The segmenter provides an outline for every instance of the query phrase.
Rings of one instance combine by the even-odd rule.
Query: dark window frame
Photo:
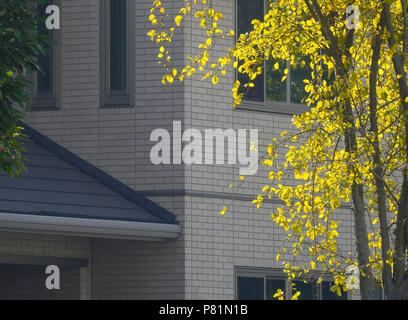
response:
[[[238,277],[255,278],[264,278],[264,300],[267,300],[267,292],[266,292],[268,280],[281,280],[285,281],[286,286],[283,290],[285,300],[290,300],[292,296],[292,285],[285,275],[282,270],[278,269],[255,268],[243,267],[236,267],[234,274],[234,295],[235,299],[238,299]],[[315,287],[316,300],[323,300],[323,283],[333,282],[333,279],[328,275],[326,275],[323,280],[320,284],[315,283],[316,279],[311,274],[310,284],[314,285]],[[350,296],[348,292],[345,292],[344,300],[349,300]],[[299,279],[294,280],[296,281],[303,281],[303,278]],[[335,300],[341,300],[340,298]]]
[[[134,18],[135,4],[133,0],[126,0],[126,86],[126,90],[111,90],[111,59],[110,24],[110,0],[100,0],[100,84],[100,104],[101,108],[122,108],[133,107],[135,98],[134,91],[135,91],[134,74],[135,30]]]
[[[32,111],[55,110],[60,109],[61,76],[61,29],[57,30],[56,29],[48,31],[51,33],[51,40],[56,44],[50,44],[50,48],[52,49],[51,74],[51,81],[52,91],[42,93],[38,91],[38,72],[28,74],[28,79],[32,83],[29,90],[30,101],[28,104],[28,108]],[[51,0],[48,5],[55,5],[61,8],[61,0]],[[47,17],[49,16],[44,12],[43,14]]]

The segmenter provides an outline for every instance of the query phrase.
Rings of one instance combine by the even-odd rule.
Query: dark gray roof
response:
[[[131,188],[82,159],[25,124],[21,124],[28,139],[24,142],[27,171],[20,178],[11,178],[4,173],[0,173],[0,212],[96,219],[103,219],[142,222],[177,224],[175,216]]]

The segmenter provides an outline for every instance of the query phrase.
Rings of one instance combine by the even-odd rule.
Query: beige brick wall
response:
[[[198,77],[186,81],[184,85],[162,86],[160,69],[154,61],[154,46],[144,34],[151,28],[147,19],[152,0],[136,0],[135,25],[136,30],[135,81],[136,103],[135,108],[121,108],[101,109],[99,103],[99,0],[62,0],[62,100],[61,109],[57,111],[30,112],[25,120],[40,131],[137,190],[163,190],[163,195],[151,198],[176,214],[183,226],[183,236],[176,241],[163,244],[107,241],[93,241],[94,298],[147,298],[234,299],[234,266],[278,268],[274,257],[284,237],[268,217],[275,205],[271,203],[258,212],[249,199],[230,201],[228,185],[237,181],[239,165],[195,166],[174,165],[153,166],[148,157],[153,144],[149,140],[150,133],[156,128],[165,128],[171,131],[173,121],[181,120],[186,128],[192,127],[202,130],[209,128],[235,129],[252,128],[259,130],[259,150],[266,146],[272,138],[290,126],[290,116],[269,113],[232,110],[231,88],[234,80],[233,71],[216,86],[199,81]],[[172,44],[177,66],[180,56],[190,56],[200,39],[200,30],[187,19],[183,32]],[[260,187],[267,183],[265,171],[260,168],[258,175],[249,178],[240,193],[255,197]],[[234,0],[216,1],[224,14],[224,24],[234,28]],[[231,43],[217,43],[216,56],[221,55]],[[349,210],[345,210],[345,229],[350,230],[352,224]],[[172,196],[175,191],[190,192],[195,190],[196,195]],[[218,215],[224,204],[231,208],[225,216]],[[351,237],[346,237],[343,244],[348,248],[354,246]],[[174,9],[184,1],[179,0],[169,1]],[[117,285],[117,281],[129,284],[126,288]]]
[[[239,164],[234,166],[228,165],[205,166],[201,165],[185,166],[185,190],[196,190],[196,196],[186,197],[185,225],[186,253],[186,297],[193,299],[233,299],[235,290],[234,267],[241,267],[277,269],[282,268],[282,262],[277,263],[275,258],[279,248],[284,245],[286,237],[269,216],[279,205],[273,202],[265,203],[259,211],[251,202],[265,185],[269,185],[268,170],[260,166],[257,174],[246,178],[242,187],[235,191],[246,196],[231,201],[232,193],[228,186],[233,183],[239,184]],[[259,151],[262,155],[273,138],[291,127],[291,116],[280,114],[264,112],[246,111],[232,108],[232,85],[235,81],[235,72],[231,72],[215,86],[210,82],[202,82],[199,75],[185,83],[185,126],[200,129],[202,133],[207,128],[236,129],[259,129]],[[353,251],[354,243],[351,236],[353,223],[350,209],[343,209],[338,212],[344,236],[338,240],[344,252]],[[198,23],[189,21],[189,27],[185,27],[186,54],[194,55],[195,51],[191,49],[204,40]],[[222,0],[214,2],[224,15],[225,29],[234,29],[235,25],[234,10],[235,0]],[[216,49],[212,54],[217,58],[223,55],[232,42],[217,40]],[[219,212],[225,206],[230,208],[224,217]],[[281,260],[289,260],[289,256],[282,255]]]
[[[136,1],[135,12],[135,52],[136,80],[134,84],[136,95],[136,102],[134,108],[101,108],[99,99],[100,79],[99,61],[100,57],[99,38],[99,0],[62,0],[61,43],[61,97],[60,111],[32,111],[27,114],[25,121],[47,136],[130,186],[140,190],[165,189],[184,189],[183,166],[153,166],[150,161],[150,150],[154,143],[150,143],[150,133],[157,127],[166,127],[171,130],[172,119],[180,119],[183,115],[183,87],[179,85],[172,88],[163,88],[159,69],[153,58],[154,49],[146,34],[150,28],[150,23],[146,18],[151,7],[152,0]],[[101,298],[182,298],[184,293],[183,240],[158,243],[121,242],[96,240],[92,244],[92,297],[96,299]],[[165,207],[182,216],[184,202],[170,197],[162,200]],[[182,53],[182,39],[174,41],[174,47]]]

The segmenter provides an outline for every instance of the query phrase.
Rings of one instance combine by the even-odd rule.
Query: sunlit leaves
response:
[[[379,280],[384,263],[392,264],[392,250],[388,252],[389,259],[381,260],[382,241],[379,227],[377,191],[373,171],[374,142],[378,139],[383,177],[387,195],[387,211],[393,213],[389,220],[390,227],[395,225],[401,188],[401,170],[407,164],[406,147],[406,124],[408,115],[402,112],[401,105],[408,102],[408,98],[402,98],[398,82],[402,76],[395,71],[392,56],[403,49],[401,24],[402,14],[400,1],[389,2],[398,36],[396,46],[382,45],[377,75],[376,116],[379,131],[371,130],[369,86],[373,38],[380,20],[381,1],[360,0],[354,3],[361,10],[360,28],[350,33],[346,27],[343,13],[349,3],[338,0],[326,2],[317,1],[328,25],[322,25],[303,0],[290,0],[272,1],[263,21],[253,19],[251,32],[235,35],[234,31],[222,29],[224,14],[207,2],[186,0],[179,12],[165,24],[166,10],[162,10],[163,3],[156,0],[149,18],[154,29],[147,33],[152,41],[159,43],[158,63],[164,68],[163,83],[169,84],[197,75],[197,79],[219,85],[221,78],[236,72],[247,75],[248,82],[234,81],[232,88],[233,108],[242,103],[247,89],[253,87],[257,78],[264,73],[263,67],[266,60],[274,60],[273,71],[283,70],[280,81],[291,77],[291,68],[310,68],[311,72],[302,83],[307,96],[304,101],[308,112],[292,116],[292,127],[268,143],[261,164],[266,167],[265,182],[252,202],[256,209],[262,209],[266,199],[276,198],[280,204],[269,214],[272,220],[286,236],[286,241],[276,257],[276,262],[282,262],[281,254],[286,250],[294,257],[302,257],[302,263],[297,265],[283,261],[284,269],[290,278],[298,277],[312,270],[332,274],[335,282],[332,290],[338,294],[346,290],[345,265],[355,263],[356,255],[342,252],[338,244],[345,223],[334,216],[340,210],[352,215],[349,204],[353,185],[362,185],[369,231],[367,240],[370,251],[369,264],[374,273]],[[181,28],[188,20],[203,34],[184,65],[178,68],[173,67],[168,44],[173,40],[175,28]],[[226,51],[214,50],[219,43],[225,44],[227,38],[236,39]],[[355,136],[355,148],[346,148],[346,138],[352,131]],[[346,120],[345,106],[350,106],[352,115]],[[404,70],[408,71],[408,59],[405,59]],[[382,41],[386,44],[388,34],[384,33]],[[240,184],[246,183],[245,177],[240,177]],[[275,298],[284,297],[281,291]],[[225,214],[226,208],[219,213]]]

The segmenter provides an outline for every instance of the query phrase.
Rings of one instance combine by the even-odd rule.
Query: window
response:
[[[283,291],[285,291],[286,284],[286,280],[282,279],[268,279],[268,278],[264,281],[266,281],[266,286],[265,299],[268,300],[273,300],[278,299],[273,297],[279,288],[280,289]]]
[[[305,107],[302,103],[302,99],[306,97],[303,80],[310,74],[309,63],[307,57],[299,57],[299,62],[304,61],[304,68],[290,66],[289,62],[283,61],[276,61],[272,59],[264,61],[263,70],[263,74],[257,77],[254,82],[255,86],[252,88],[244,89],[245,96],[244,100],[252,102],[248,105],[254,106],[261,111],[275,111],[285,113],[295,113],[304,111]],[[256,19],[263,20],[264,14],[268,7],[269,0],[237,0],[236,15],[237,31],[237,35],[248,32],[252,29],[251,20]],[[238,74],[238,80],[242,83],[248,83],[248,78],[246,75]],[[289,71],[285,81],[281,81],[286,67]],[[278,62],[279,67],[276,71],[274,66]],[[244,109],[246,104],[244,102]]]
[[[47,95],[52,95],[53,89],[53,71],[54,67],[53,58],[54,50],[52,44],[48,43],[44,43],[45,53],[37,57],[37,61],[42,71],[37,73],[37,94],[40,95],[42,94]],[[53,30],[48,30],[43,22],[40,22],[38,28],[38,34],[47,38],[52,39],[53,37]],[[46,4],[39,4],[38,7],[39,12],[45,13],[46,7],[50,4],[48,3]]]
[[[39,21],[37,31],[43,40],[44,53],[37,56],[37,62],[42,72],[37,72],[29,76],[32,83],[31,91],[30,95],[31,99],[30,108],[33,110],[52,109],[57,107],[57,100],[59,89],[59,77],[57,76],[59,65],[57,62],[59,59],[59,49],[58,45],[60,41],[60,34],[59,30],[50,30],[45,27],[46,9],[49,5],[54,4],[59,5],[59,1],[51,1],[43,2],[37,5],[38,12],[44,17]]]
[[[293,281],[292,292],[292,294],[297,293],[295,292],[300,291],[300,296],[297,298],[300,300],[317,300],[318,298],[318,292],[316,283],[313,280],[308,282],[301,281],[297,280],[299,281]]]
[[[134,29],[133,14],[130,14],[134,7],[134,1],[126,0],[101,0],[100,4],[101,8],[101,92],[101,98],[102,106],[109,107],[116,107],[131,106],[133,101],[132,88],[133,79],[132,75],[133,40],[134,35],[132,30]]]
[[[268,271],[239,268],[236,273],[236,298],[239,300],[277,300],[273,297],[279,288],[285,293],[285,299],[290,299],[293,294],[297,291],[300,291],[299,300],[347,300],[347,293],[343,292],[341,297],[329,289],[333,286],[333,281],[326,279],[319,284],[316,281],[316,279],[310,279],[306,282],[302,280],[297,280],[289,283],[282,271],[272,270]]]
[[[333,293],[330,289],[330,287],[334,285],[334,282],[332,281],[323,281],[321,287],[322,285],[322,300],[347,300],[347,296],[346,294],[342,294],[342,295],[340,298],[334,291]]]
[[[237,0],[237,35],[243,34],[250,31],[252,26],[250,22],[254,19],[263,20],[264,14],[264,0],[253,0],[249,1],[243,0]],[[264,101],[264,75],[259,75],[254,82],[255,86],[253,88],[249,88],[246,93],[245,98],[249,100],[260,101]],[[243,74],[238,74],[238,80],[242,83],[248,83],[248,77]]]
[[[237,279],[238,295],[238,300],[263,300],[264,298],[264,279],[262,278],[250,277],[238,277]]]

